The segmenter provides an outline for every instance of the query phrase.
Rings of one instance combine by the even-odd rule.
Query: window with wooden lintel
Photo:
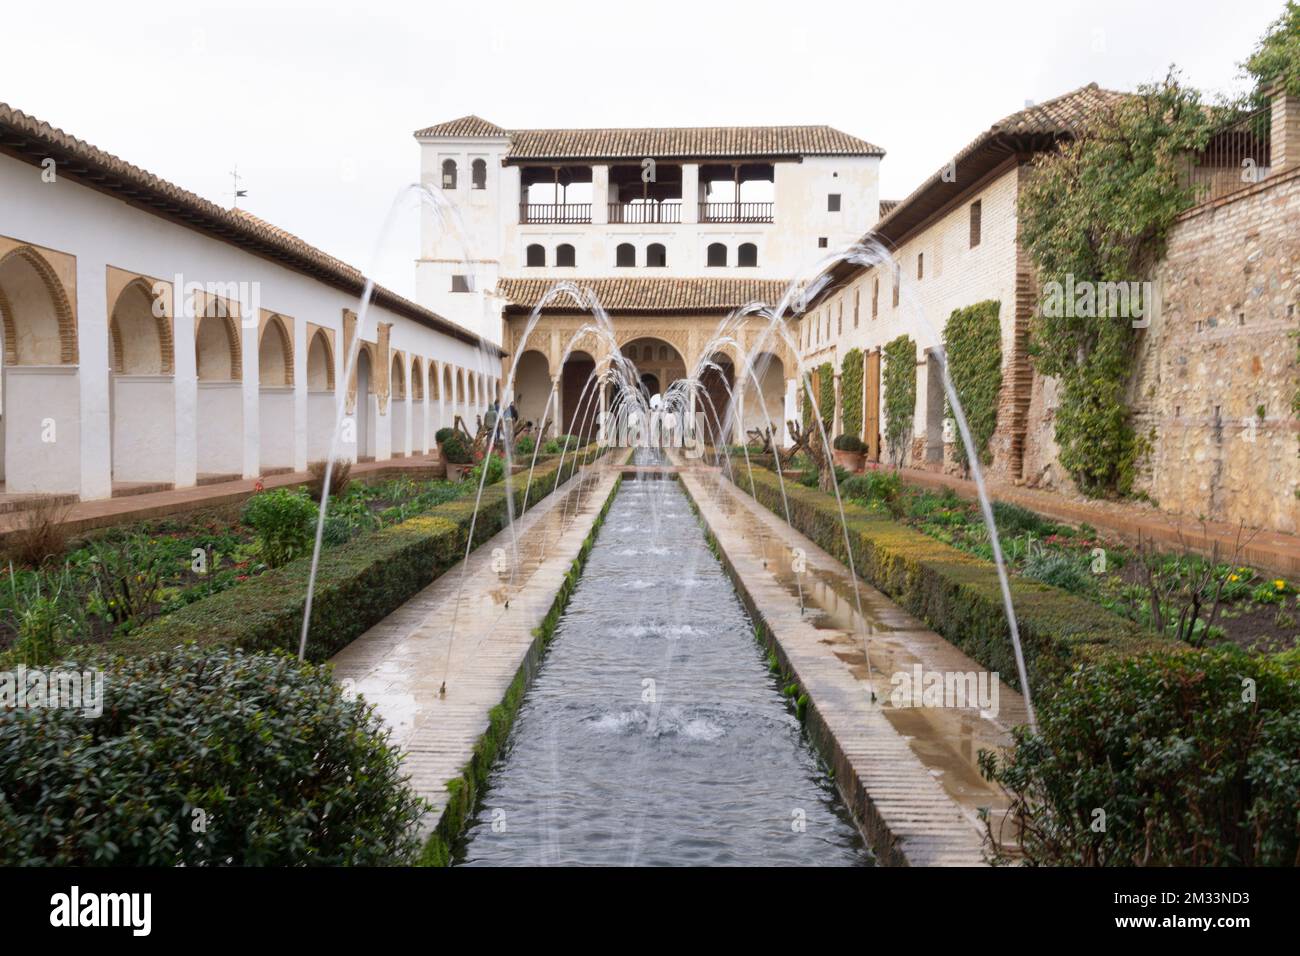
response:
[[[982,200],[977,200],[970,205],[970,237],[969,244],[970,248],[974,248],[979,245],[981,241],[982,223]]]

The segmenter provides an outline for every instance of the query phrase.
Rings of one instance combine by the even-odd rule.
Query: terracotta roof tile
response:
[[[727,278],[604,278],[568,280],[580,287],[591,289],[606,310],[612,312],[663,312],[728,311],[756,301],[775,305],[787,289],[789,280],[774,280]],[[557,282],[553,279],[532,279],[504,278],[498,281],[497,295],[522,308],[533,308]]]
[[[816,155],[883,156],[885,151],[866,141],[824,125],[802,126],[615,128],[505,130],[474,115],[417,130],[416,137],[434,136],[461,137],[508,135],[511,141],[508,159],[605,159],[654,157],[658,158],[763,157]]]

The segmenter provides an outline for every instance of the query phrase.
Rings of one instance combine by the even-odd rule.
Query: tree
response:
[[[1250,96],[1252,107],[1259,108],[1267,105],[1273,85],[1280,81],[1288,94],[1300,97],[1300,4],[1293,0],[1288,0],[1284,12],[1259,41],[1253,53],[1241,66],[1245,74],[1254,81],[1254,88]]]

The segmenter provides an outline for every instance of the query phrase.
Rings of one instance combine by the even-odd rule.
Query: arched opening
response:
[[[467,388],[467,374],[465,370],[458,368],[456,372],[456,394],[458,402],[456,413],[461,415],[468,430],[472,425],[472,417],[470,413],[470,400]]]
[[[411,360],[410,380],[411,402],[410,410],[411,424],[411,454],[427,452],[428,438],[426,432],[426,412],[423,364],[418,356],[413,356]]]
[[[451,427],[454,421],[456,393],[455,388],[455,379],[452,367],[448,365],[443,365],[443,384],[440,411],[440,428]]]
[[[699,421],[707,441],[717,444],[728,440],[728,413],[735,381],[735,374],[731,356],[718,351],[711,356],[711,365],[705,367],[700,377],[700,397],[696,404],[701,417]],[[733,416],[730,432],[732,436],[739,430]]]
[[[544,245],[534,243],[528,245],[526,249],[526,267],[544,267],[546,258]]]
[[[616,248],[616,267],[634,267],[636,256],[635,246],[630,243],[620,243]]]
[[[455,161],[451,159],[446,159],[441,163],[442,185],[442,190],[452,190],[456,188],[457,182],[457,166]]]
[[[294,467],[296,442],[293,361],[293,342],[290,321],[279,315],[271,315],[261,331],[258,352],[259,376],[259,424],[260,470],[264,474],[288,471]]]
[[[778,445],[785,445],[784,413],[786,378],[782,360],[772,352],[762,352],[751,357],[750,371],[744,375],[739,392],[743,397],[743,417],[741,423],[741,434],[746,437],[750,429],[764,430],[770,427],[773,433],[773,442]]]
[[[80,491],[80,405],[75,328],[67,294],[52,265],[31,246],[21,246],[0,257],[0,325],[3,329],[3,365],[0,369],[0,430],[4,452],[0,460],[0,477],[7,492],[40,493],[75,493]]]
[[[556,267],[574,267],[576,264],[576,257],[574,245],[563,243],[556,247]]]
[[[737,266],[741,267],[757,267],[757,246],[753,243],[742,243],[738,248]]]
[[[390,367],[390,391],[389,404],[390,426],[390,450],[393,457],[405,457],[410,447],[407,432],[408,421],[407,408],[407,396],[403,355],[399,352],[394,354]]]
[[[164,304],[151,285],[139,278],[126,285],[112,305],[109,327],[111,375],[110,402],[112,477],[116,491],[125,491],[129,486],[144,483],[174,483],[175,474],[175,394],[171,318],[164,313]]]
[[[652,243],[647,247],[646,256],[646,267],[666,267],[666,247],[660,243]]]
[[[307,455],[308,461],[316,461],[328,458],[336,418],[335,363],[333,352],[327,331],[318,328],[312,333],[307,352],[306,372],[307,376],[307,419],[308,441]]]
[[[197,469],[200,482],[236,479],[244,473],[242,369],[239,326],[236,310],[223,299],[209,297],[204,299],[196,335],[196,363],[198,382],[196,422]]]
[[[598,409],[591,406],[598,401],[595,383],[587,384],[595,369],[595,361],[589,353],[574,350],[563,365],[560,392],[560,418],[563,423],[563,434],[577,434],[580,427],[586,434],[594,434]]]
[[[706,265],[709,267],[725,267],[727,263],[727,249],[724,243],[715,242],[708,245],[707,250],[707,260]]]
[[[487,165],[484,159],[479,158],[472,161],[471,168],[472,188],[478,190],[482,190],[486,189],[487,183]]]
[[[369,349],[363,344],[357,357],[356,368],[356,399],[354,408],[356,461],[373,461],[375,457],[375,420],[377,412],[373,383],[373,368]]]

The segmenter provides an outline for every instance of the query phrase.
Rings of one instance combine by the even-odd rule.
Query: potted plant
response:
[[[446,464],[446,476],[449,481],[461,481],[469,471],[472,465],[471,451],[460,435],[453,432],[442,441],[440,448],[444,460]]]
[[[854,435],[846,434],[835,437],[833,443],[833,450],[832,454],[834,465],[845,469],[851,472],[857,472],[863,468],[866,445],[861,439]]]

